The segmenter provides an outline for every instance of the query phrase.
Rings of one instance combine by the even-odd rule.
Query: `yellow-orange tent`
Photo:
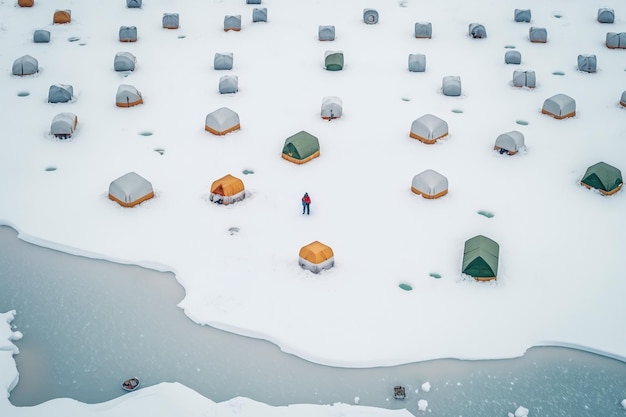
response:
[[[54,12],[53,19],[53,23],[58,24],[63,24],[70,23],[71,21],[71,11],[69,10],[58,10],[58,9]]]
[[[334,265],[334,254],[332,249],[328,246],[318,241],[315,241],[301,248],[299,254],[299,265],[303,268],[311,271],[317,273],[324,269],[331,269]]]
[[[245,188],[242,180],[229,174],[228,174],[223,177],[213,182],[211,188],[210,201],[212,201],[221,204],[228,204],[245,199]]]

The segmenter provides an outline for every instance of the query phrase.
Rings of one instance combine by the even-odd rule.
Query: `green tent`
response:
[[[463,273],[471,276],[480,281],[495,279],[497,275],[499,252],[499,245],[494,241],[482,235],[478,235],[466,241],[465,243],[462,268]]]
[[[304,163],[320,155],[320,150],[318,138],[305,131],[301,131],[289,137],[285,140],[282,152],[282,156],[283,158],[295,163],[300,164]]]
[[[599,162],[589,167],[585,173],[581,181],[582,185],[599,190],[603,194],[609,195],[618,191],[621,187],[623,183],[621,172],[619,169],[603,162]]]
[[[325,69],[329,71],[339,71],[343,69],[344,63],[344,59],[343,52],[337,51],[327,51],[325,54]]]

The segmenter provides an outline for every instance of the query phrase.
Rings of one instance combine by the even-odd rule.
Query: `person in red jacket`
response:
[[[305,211],[308,216],[310,213],[310,209],[311,199],[308,194],[308,193],[305,192],[304,196],[302,198],[302,202],[303,210],[302,214],[305,214]]]

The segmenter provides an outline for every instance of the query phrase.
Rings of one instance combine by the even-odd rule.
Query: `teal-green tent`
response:
[[[482,235],[478,235],[466,241],[465,243],[462,267],[462,272],[473,277],[477,280],[484,281],[496,279],[497,275],[499,254],[499,245],[494,241]]]
[[[621,171],[617,168],[603,162],[599,162],[589,167],[585,173],[581,181],[582,185],[588,188],[593,188],[598,190],[605,195],[610,195],[615,193],[621,189],[623,182]]]
[[[339,71],[343,69],[344,63],[344,59],[343,52],[337,51],[327,51],[325,54],[325,69],[329,71]]]
[[[298,164],[302,164],[320,155],[320,150],[318,138],[305,131],[301,131],[289,137],[285,140],[282,152],[282,157],[291,162]]]

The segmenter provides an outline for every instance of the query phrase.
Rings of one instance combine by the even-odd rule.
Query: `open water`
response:
[[[274,406],[301,403],[326,404],[340,402],[389,408],[406,408],[417,416],[506,416],[521,405],[529,409],[532,417],[587,416],[626,417],[620,403],[626,396],[626,363],[598,355],[573,349],[550,347],[532,348],[521,358],[485,361],[436,360],[391,367],[352,369],[317,365],[282,352],[274,345],[265,341],[243,337],[192,323],[176,305],[184,297],[184,291],[172,274],[71,255],[25,243],[17,238],[14,229],[2,226],[0,233],[0,312],[17,310],[13,326],[25,335],[17,344],[21,353],[15,356],[21,381],[9,396],[15,406],[36,405],[53,398],[66,397],[89,403],[102,402],[124,394],[120,387],[122,380],[135,375],[147,386],[166,381],[177,381],[218,402],[242,395]],[[408,399],[401,401],[392,399],[392,387],[398,383],[407,387]],[[421,398],[429,403],[426,411],[418,410],[418,402]],[[429,393],[420,388],[424,381],[431,384]]]

